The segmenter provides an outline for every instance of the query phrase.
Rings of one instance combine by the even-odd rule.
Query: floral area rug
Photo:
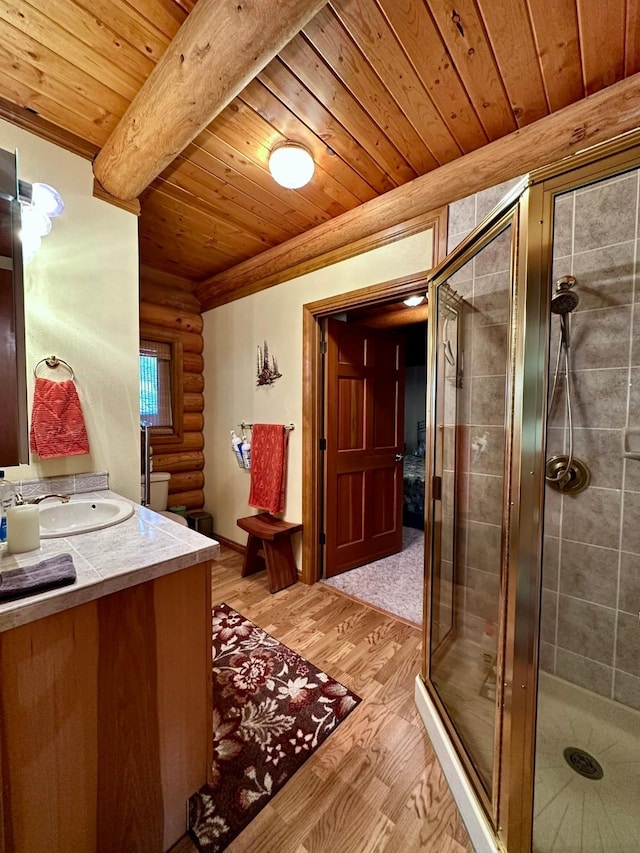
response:
[[[198,791],[189,801],[190,829],[201,851],[212,853],[223,850],[257,814],[361,700],[349,690],[224,603],[213,608],[213,751],[212,782]]]

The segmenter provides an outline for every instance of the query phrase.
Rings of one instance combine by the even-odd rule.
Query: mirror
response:
[[[28,462],[28,443],[24,309],[22,250],[20,235],[21,221],[16,154],[0,149],[0,386],[3,391],[3,414],[0,420],[0,466],[6,467]]]

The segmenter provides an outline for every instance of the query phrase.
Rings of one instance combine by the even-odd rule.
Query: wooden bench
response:
[[[274,593],[296,582],[298,576],[291,543],[291,535],[302,530],[302,525],[285,522],[267,513],[262,513],[237,519],[237,525],[249,534],[241,575],[243,577],[259,571],[266,567],[268,580],[269,592]]]

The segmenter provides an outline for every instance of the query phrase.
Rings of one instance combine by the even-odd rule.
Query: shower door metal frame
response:
[[[438,290],[447,283],[448,279],[508,227],[512,228],[511,237],[509,347],[506,375],[506,421],[509,425],[505,447],[504,482],[501,555],[500,605],[497,673],[513,671],[513,663],[506,653],[510,628],[506,594],[512,582],[510,577],[511,555],[511,531],[516,501],[510,495],[519,493],[519,482],[514,483],[511,475],[514,442],[517,425],[514,420],[514,404],[516,384],[516,369],[518,289],[517,284],[521,276],[521,261],[518,250],[526,224],[525,202],[528,182],[523,179],[506,197],[498,209],[490,214],[429,277],[429,302],[435,312]],[[496,712],[494,726],[494,754],[491,795],[487,791],[431,679],[432,584],[437,556],[441,522],[439,499],[433,499],[428,503],[426,534],[427,587],[425,597],[425,623],[427,634],[424,649],[423,680],[480,800],[496,831],[500,835],[501,808],[500,797],[505,734],[509,720],[503,709],[510,700],[511,680],[500,676],[497,680]],[[439,440],[436,435],[438,421],[439,325],[434,315],[429,330],[428,382],[429,387],[427,420],[428,448],[427,483],[432,484],[442,473],[438,450]]]
[[[433,499],[427,502],[426,544],[425,639],[422,678],[491,823],[500,846],[512,853],[530,853],[533,836],[533,807],[542,555],[550,316],[550,287],[553,256],[553,219],[555,196],[640,167],[640,131],[635,131],[529,174],[503,201],[499,208],[491,214],[435,269],[429,279],[430,305],[436,306],[436,287],[485,246],[498,223],[513,214],[511,341],[512,388],[509,395],[512,405],[511,447],[506,452],[509,462],[505,472],[505,502],[503,506],[503,528],[509,531],[503,552],[502,619],[503,653],[497,664],[502,668],[502,695],[497,714],[499,761],[494,766],[494,797],[490,801],[430,679],[431,588],[434,529]],[[430,322],[428,373],[429,384],[427,420],[428,454],[427,484],[433,484],[436,422],[437,322]]]

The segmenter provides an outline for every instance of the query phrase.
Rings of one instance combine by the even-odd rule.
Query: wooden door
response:
[[[405,368],[403,339],[394,333],[329,319],[327,323],[327,345],[325,379],[325,534],[326,538],[324,574],[329,577],[400,551],[402,547],[402,512]]]

